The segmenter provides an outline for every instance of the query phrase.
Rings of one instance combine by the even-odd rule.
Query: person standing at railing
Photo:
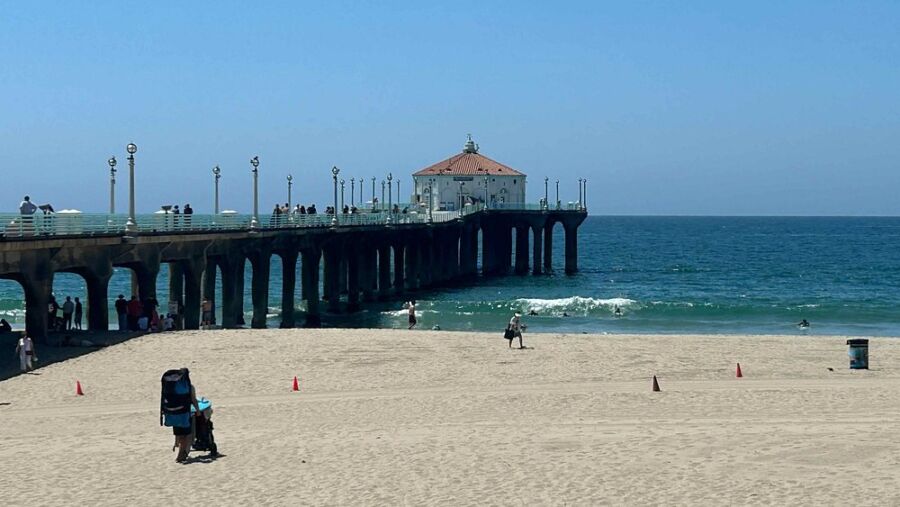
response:
[[[272,215],[272,226],[278,227],[280,224],[282,214],[282,210],[279,204],[276,203],[273,210]]]
[[[190,204],[186,203],[183,210],[185,227],[189,229],[191,226],[191,215],[193,214],[193,210]]]
[[[173,227],[176,231],[179,227],[179,218],[180,212],[179,207],[178,205],[174,205],[172,211],[174,215],[173,218]]]
[[[25,232],[21,230],[26,228],[28,233],[32,232],[33,226],[33,215],[38,209],[36,205],[30,200],[30,196],[26,195],[20,204],[19,209],[22,216],[20,233]]]

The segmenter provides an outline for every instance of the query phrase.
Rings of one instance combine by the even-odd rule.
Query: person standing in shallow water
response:
[[[75,297],[74,320],[74,329],[82,330],[83,308],[82,302],[81,302],[79,297]]]
[[[409,324],[408,329],[412,329],[416,326],[417,322],[415,310],[416,300],[411,300],[408,304],[408,320]]]

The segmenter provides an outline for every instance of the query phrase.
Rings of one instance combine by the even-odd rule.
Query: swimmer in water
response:
[[[563,312],[562,316],[564,317],[568,317],[569,316],[567,312]]]
[[[806,328],[810,327],[810,323],[805,319],[802,319],[800,323],[799,322],[798,327],[802,328]]]
[[[619,317],[623,315],[623,313],[621,309],[618,305],[615,305],[614,310],[614,315],[617,317]]]
[[[528,315],[531,316],[536,316],[538,315],[536,311],[532,309],[533,310],[530,310]]]

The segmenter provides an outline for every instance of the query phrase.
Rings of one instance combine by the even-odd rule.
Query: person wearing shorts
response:
[[[201,325],[206,327],[211,326],[213,317],[212,306],[212,302],[207,298],[203,300],[202,307],[202,323]]]
[[[408,329],[412,329],[416,326],[417,322],[415,311],[415,307],[416,301],[413,300],[408,303],[408,319],[409,325]]]

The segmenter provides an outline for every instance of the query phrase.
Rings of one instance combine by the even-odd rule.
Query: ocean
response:
[[[641,217],[589,216],[579,231],[579,273],[571,277],[563,274],[564,251],[562,227],[554,231],[554,270],[553,274],[497,277],[476,280],[471,286],[415,293],[422,328],[501,332],[512,311],[522,311],[529,332],[756,334],[817,334],[900,337],[900,218],[792,217]],[[406,315],[400,301],[366,306],[360,313],[341,315],[323,314],[323,326],[406,328]],[[23,294],[17,283],[0,279],[0,315],[19,327],[24,325]],[[56,274],[54,289],[57,296],[86,296],[83,280],[73,274]],[[280,297],[280,261],[273,255],[270,297],[270,325],[277,328]],[[129,272],[118,269],[111,282],[110,295],[129,292]],[[167,278],[165,269],[160,273],[158,299],[165,306]],[[250,270],[248,262],[245,309],[250,316]],[[796,323],[805,318],[812,324],[808,330],[799,329]],[[621,318],[612,314],[615,305],[624,310]]]

